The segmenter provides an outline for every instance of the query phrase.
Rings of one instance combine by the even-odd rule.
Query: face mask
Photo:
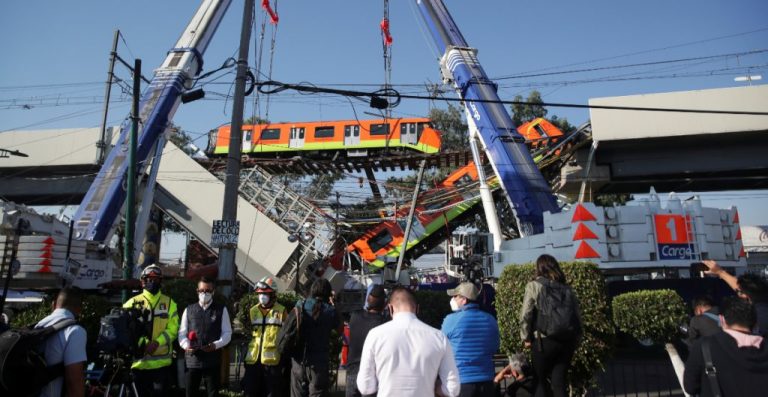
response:
[[[198,294],[200,303],[206,304],[209,303],[212,299],[212,293],[206,292],[201,292],[199,293]]]
[[[459,309],[460,309],[458,304],[454,298],[451,298],[450,303],[451,310],[454,312],[459,311]]]
[[[160,282],[158,281],[146,281],[145,284],[144,289],[148,291],[152,294],[157,294],[158,291],[159,293],[160,287]]]
[[[269,295],[261,294],[259,294],[258,297],[259,302],[262,306],[266,306],[270,301],[270,299]]]

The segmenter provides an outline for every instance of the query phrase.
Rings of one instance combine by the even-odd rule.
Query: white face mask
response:
[[[198,293],[200,303],[206,304],[209,303],[212,299],[212,293],[204,292],[199,292],[201,293]]]
[[[458,311],[460,309],[458,304],[454,298],[451,298],[450,303],[451,310],[454,312]]]
[[[263,306],[267,305],[270,301],[270,299],[269,295],[263,294],[259,294],[258,299],[260,304]]]

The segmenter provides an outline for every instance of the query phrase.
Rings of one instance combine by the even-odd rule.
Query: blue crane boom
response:
[[[164,144],[164,140],[159,139],[169,125],[178,106],[183,91],[191,87],[203,64],[202,56],[232,0],[203,0],[195,14],[174,47],[169,53],[140,100],[140,122],[137,145],[137,160],[140,170],[145,168],[149,162],[153,147],[158,144]],[[108,156],[74,216],[75,237],[80,240],[103,241],[109,237],[119,216],[126,197],[126,179],[128,168],[127,151],[132,121],[128,118],[122,124],[118,143]]]
[[[543,232],[543,215],[544,211],[559,212],[559,208],[548,184],[536,166],[529,152],[510,117],[496,93],[497,87],[487,76],[476,57],[476,49],[470,48],[441,0],[416,0],[419,10],[439,50],[443,52],[441,67],[444,80],[452,83],[463,100],[470,130],[470,139],[477,137],[480,141],[508,199],[515,215],[520,232],[524,236]],[[486,208],[486,215],[493,210]]]

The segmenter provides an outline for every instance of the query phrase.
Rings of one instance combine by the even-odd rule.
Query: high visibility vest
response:
[[[253,331],[247,354],[245,360],[246,364],[253,364],[260,362],[265,365],[277,365],[280,361],[280,354],[277,348],[277,335],[283,323],[285,312],[285,308],[277,302],[273,307],[268,311],[266,315],[262,315],[259,305],[255,305],[250,309],[249,314]]]
[[[179,319],[176,304],[171,298],[161,293],[154,295],[145,290],[140,294],[135,296],[124,303],[123,308],[132,308],[135,303],[140,303],[143,308],[151,310],[150,319],[152,323],[152,332],[151,339],[142,336],[139,340],[139,347],[144,347],[154,340],[159,344],[158,348],[150,355],[146,355],[140,359],[135,360],[130,368],[135,369],[155,369],[171,365],[171,344],[176,338],[179,326]]]

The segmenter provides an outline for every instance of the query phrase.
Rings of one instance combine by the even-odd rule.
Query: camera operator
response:
[[[715,275],[727,283],[736,293],[739,298],[747,300],[753,304],[757,314],[756,333],[768,338],[768,281],[758,275],[750,274],[746,274],[736,277],[730,274],[723,269],[713,260],[702,260],[709,270],[704,273]]]
[[[137,305],[150,311],[150,319],[146,335],[139,338],[139,348],[143,348],[145,354],[142,358],[134,360],[131,366],[140,397],[163,396],[166,386],[166,380],[170,373],[169,369],[172,362],[171,353],[171,346],[177,335],[179,322],[176,303],[168,296],[161,293],[162,272],[159,266],[153,264],[145,268],[141,274],[142,293],[131,298],[124,303],[123,307],[129,309]]]
[[[186,387],[186,397],[197,396],[202,378],[206,379],[206,389],[208,397],[216,397],[220,385],[221,349],[230,342],[232,333],[229,314],[225,305],[213,300],[215,285],[214,281],[203,277],[198,281],[197,290],[199,301],[188,306],[183,313],[178,336],[180,345],[185,351],[185,357],[187,372],[185,381]]]

